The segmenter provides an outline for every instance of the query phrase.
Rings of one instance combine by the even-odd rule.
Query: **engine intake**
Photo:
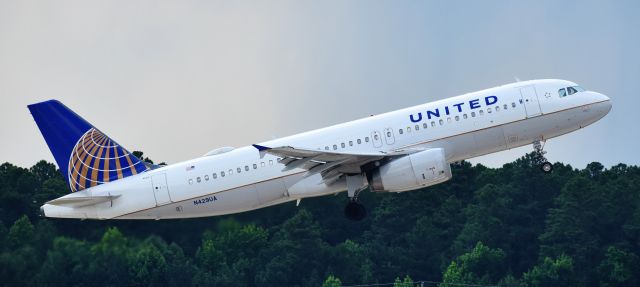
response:
[[[372,172],[369,180],[371,190],[375,192],[401,192],[413,190],[437,184],[449,180],[452,176],[450,165],[446,160],[443,148],[436,148],[423,151],[398,158],[391,161]]]

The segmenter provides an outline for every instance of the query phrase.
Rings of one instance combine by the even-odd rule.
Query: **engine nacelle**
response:
[[[418,189],[447,181],[452,177],[450,165],[446,160],[444,150],[440,148],[435,148],[408,155],[391,161],[372,172],[369,181],[371,190],[375,192],[387,191],[390,192],[400,192]]]

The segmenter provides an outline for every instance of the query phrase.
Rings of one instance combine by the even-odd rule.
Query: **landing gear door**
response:
[[[156,206],[167,204],[172,202],[170,196],[165,173],[157,174],[151,177],[153,191],[156,202]]]
[[[537,95],[534,86],[527,86],[525,87],[521,87],[520,90],[521,96],[521,100],[524,104],[526,113],[528,118],[529,118],[541,115],[541,110]]]

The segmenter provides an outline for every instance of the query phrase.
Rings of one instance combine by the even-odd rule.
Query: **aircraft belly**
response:
[[[283,178],[279,178],[259,183],[209,194],[142,211],[119,217],[117,219],[159,219],[182,218],[201,217],[221,215],[237,213],[252,210],[285,202],[290,200],[286,193]]]
[[[474,132],[474,136],[476,144],[476,154],[485,154],[500,151],[506,149],[506,143],[503,129],[502,125]]]

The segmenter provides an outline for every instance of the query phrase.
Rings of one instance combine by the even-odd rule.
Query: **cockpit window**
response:
[[[570,86],[572,87],[563,88],[558,90],[559,95],[560,97],[564,97],[568,95],[572,95],[579,92],[584,92],[585,90],[585,89],[579,86]]]
[[[564,88],[560,89],[558,92],[560,97],[565,97],[566,95],[566,89]]]

